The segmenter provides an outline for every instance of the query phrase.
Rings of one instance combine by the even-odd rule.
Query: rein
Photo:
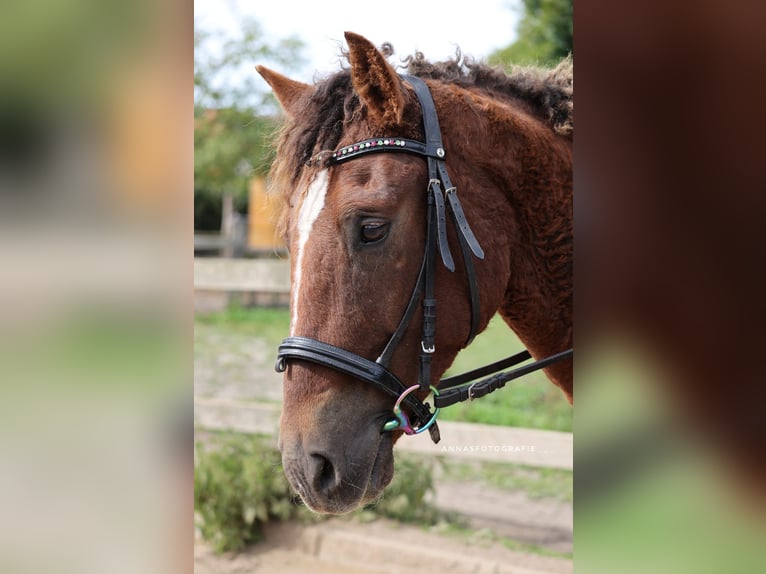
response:
[[[504,386],[507,382],[573,356],[572,348],[507,372],[498,372],[531,359],[529,352],[525,351],[484,367],[441,380],[436,387],[430,386],[432,356],[435,351],[436,303],[434,288],[437,249],[444,266],[454,273],[455,265],[447,239],[447,213],[455,227],[468,281],[471,310],[471,322],[465,346],[471,343],[478,331],[480,302],[473,257],[483,260],[484,253],[467,221],[457,194],[446,170],[444,149],[436,109],[429,89],[422,79],[406,74],[403,78],[413,87],[421,105],[425,142],[403,138],[371,138],[335,150],[330,161],[335,165],[370,153],[399,152],[414,154],[426,158],[428,167],[426,243],[422,262],[412,294],[399,323],[378,358],[373,361],[341,348],[307,337],[286,337],[279,346],[276,370],[283,373],[289,360],[304,360],[328,367],[369,383],[397,399],[394,409],[394,418],[385,423],[383,431],[403,430],[406,434],[417,434],[428,430],[433,441],[438,444],[440,436],[436,418],[440,409],[458,402],[478,398]],[[391,359],[422,299],[423,317],[418,384],[408,387],[389,369]],[[415,391],[426,391],[433,391],[435,411],[431,411],[430,405],[415,397]],[[411,412],[409,416],[400,408],[405,405]]]

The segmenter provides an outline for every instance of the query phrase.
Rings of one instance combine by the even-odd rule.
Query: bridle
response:
[[[436,387],[430,385],[431,373],[431,358],[435,351],[436,302],[435,295],[436,254],[437,250],[444,266],[454,273],[455,265],[447,239],[447,215],[455,227],[468,281],[471,312],[471,323],[465,346],[469,344],[478,332],[480,303],[473,258],[484,259],[484,253],[466,219],[455,188],[452,184],[445,166],[446,153],[442,141],[436,109],[429,89],[422,79],[406,74],[402,78],[413,87],[421,105],[425,142],[405,138],[389,137],[367,139],[338,149],[332,155],[331,164],[339,164],[370,153],[399,152],[414,154],[426,158],[428,167],[426,244],[423,258],[413,291],[400,321],[378,358],[373,361],[341,348],[307,337],[286,337],[279,347],[276,370],[282,373],[290,360],[302,360],[328,367],[369,383],[397,399],[394,409],[395,418],[386,422],[382,431],[402,430],[407,434],[418,434],[428,429],[434,443],[438,443],[440,439],[436,418],[440,409],[458,402],[475,399],[502,387],[507,382],[572,356],[572,348],[507,372],[497,372],[531,359],[530,352],[525,351],[484,367],[440,381]],[[390,362],[422,299],[423,316],[418,384],[408,387],[389,369]],[[434,395],[434,411],[415,396],[414,391],[426,391],[430,389]],[[402,409],[402,405],[410,410],[409,416]]]

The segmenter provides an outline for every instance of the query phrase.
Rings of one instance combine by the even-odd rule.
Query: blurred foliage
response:
[[[258,22],[250,16],[239,15],[239,29],[233,32],[202,30],[195,20],[194,39],[194,97],[195,107],[211,109],[231,108],[241,110],[245,109],[267,114],[276,112],[275,100],[268,87],[253,68],[259,64],[274,66],[285,71],[295,70],[304,63],[304,43],[296,37],[278,40],[273,44],[268,42]]]
[[[126,66],[133,56],[151,45],[148,41],[153,31],[151,21],[154,12],[151,1],[144,0],[128,3],[111,0],[70,0],[66,2],[43,0],[36,2],[6,2],[3,6],[3,17],[0,21],[0,68],[3,78],[2,96],[23,96],[23,101],[30,105],[48,104],[52,103],[74,105],[81,109],[91,105],[101,106],[109,81]]]
[[[517,39],[507,47],[490,54],[489,63],[507,65],[554,65],[573,51],[573,0],[522,0],[523,13],[517,28]]]
[[[271,137],[276,128],[275,114],[277,110],[273,96],[253,67],[259,64],[271,65],[287,71],[295,69],[303,62],[302,52],[304,45],[299,39],[292,37],[269,44],[257,21],[251,17],[241,16],[239,30],[233,33],[200,29],[195,21],[194,40],[194,90],[195,115],[194,156],[195,200],[205,195],[215,198],[230,196],[236,199],[248,197],[248,181],[255,175],[267,173],[275,151],[270,144]],[[208,217],[195,207],[195,219]]]
[[[200,231],[213,232],[220,230],[222,219],[222,208],[220,198],[208,192],[203,189],[195,188],[194,193],[194,227],[195,231]],[[238,196],[234,198],[234,210],[238,213],[246,213],[249,208],[249,196]]]
[[[284,520],[294,517],[300,508],[293,503],[288,484],[282,471],[279,453],[267,444],[266,440],[259,437],[229,434],[215,437],[215,448],[203,448],[198,442],[194,478],[194,506],[198,517],[197,524],[204,539],[210,542],[217,552],[242,550],[247,544],[261,540],[261,526],[270,520]]]
[[[197,526],[202,537],[210,543],[217,552],[236,551],[262,539],[262,527],[266,522],[295,519],[310,522],[327,518],[310,512],[291,491],[281,466],[280,454],[272,447],[273,439],[235,433],[212,434],[205,444],[197,442],[194,478],[194,502]],[[347,515],[351,519],[368,521],[384,517],[404,522],[431,525],[445,519],[430,502],[433,492],[432,466],[427,466],[419,459],[399,456],[396,461],[394,479],[381,497],[366,507]]]
[[[246,197],[248,192],[248,182],[254,174],[267,172],[273,157],[273,150],[269,143],[270,137],[276,127],[273,118],[256,116],[252,111],[233,108],[195,110],[195,119],[194,142],[195,146],[194,165],[195,189],[200,193],[214,197],[226,194],[239,198]]]
[[[378,515],[406,523],[417,523],[427,525],[436,524],[440,518],[440,513],[430,502],[434,494],[433,465],[429,460],[421,458],[411,458],[398,454],[395,463],[395,474],[393,480],[378,500],[366,507],[366,511],[371,511]]]

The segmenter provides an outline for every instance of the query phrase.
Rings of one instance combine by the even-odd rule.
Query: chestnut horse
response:
[[[373,153],[338,165],[329,161],[335,149],[364,140],[389,136],[424,141],[421,107],[411,85],[399,76],[376,46],[357,34],[346,33],[349,67],[311,86],[259,66],[258,71],[272,88],[287,116],[272,169],[272,185],[285,201],[282,227],[292,260],[291,335],[325,342],[374,361],[398,325],[419,273],[426,237],[426,190],[429,183],[426,160],[408,153]],[[474,265],[480,300],[478,331],[483,330],[497,311],[538,359],[572,346],[572,160],[573,116],[571,59],[550,71],[522,69],[510,75],[478,63],[454,61],[431,64],[419,54],[409,59],[408,74],[425,79],[435,104],[448,160],[449,177],[458,190],[466,216],[486,256]],[[344,513],[376,498],[393,477],[393,445],[403,433],[383,431],[393,409],[391,397],[343,372],[297,359],[286,366],[279,444],[287,478],[309,508],[317,512]],[[439,308],[430,384],[435,385],[465,344],[472,320],[466,275],[459,250],[454,273],[440,264],[435,272],[435,293]],[[417,382],[422,317],[416,313],[391,359],[390,370],[409,386]],[[572,360],[567,360],[546,368],[546,375],[573,401]],[[455,229],[449,227],[448,244],[457,245]]]

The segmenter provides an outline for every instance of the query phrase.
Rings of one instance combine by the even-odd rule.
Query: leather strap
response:
[[[444,265],[451,271],[456,270],[447,240],[443,192],[450,206],[450,215],[456,229],[469,287],[469,294],[471,309],[471,321],[465,346],[471,343],[478,331],[479,323],[480,301],[472,255],[480,259],[484,259],[484,253],[468,223],[458,197],[456,188],[452,183],[445,165],[446,151],[443,144],[435,105],[429,89],[423,80],[414,76],[404,75],[403,78],[413,87],[421,105],[426,144],[429,178],[429,187],[434,193],[437,203],[438,230],[439,248]]]
[[[426,250],[425,254],[426,270],[424,281],[423,313],[419,377],[419,386],[422,391],[426,391],[430,388],[431,372],[431,358],[435,351],[436,317],[435,280],[436,266],[436,238],[438,225],[438,210],[434,210],[435,198],[433,188],[429,186],[428,197],[426,243]]]
[[[466,347],[470,344],[478,333],[480,314],[480,295],[472,258],[470,248],[465,239],[462,235],[458,234],[458,240],[466,272],[469,291],[469,299],[471,307],[471,318],[469,332],[464,345]]]
[[[421,105],[422,121],[425,135],[426,155],[442,160],[445,158],[446,152],[443,145],[439,123],[435,105],[429,88],[421,78],[409,74],[400,76],[412,86],[416,94]]]
[[[288,337],[283,340],[278,349],[278,365],[280,360],[304,360],[340,371],[371,384],[394,398],[398,398],[407,388],[397,377],[386,368],[378,363],[368,360],[361,356],[332,345],[306,337]],[[431,413],[427,406],[410,394],[405,397],[403,401],[406,406],[410,408],[418,424],[424,424],[430,419]]]
[[[521,357],[530,354],[526,351],[518,354],[488,366],[444,380],[440,384],[440,394],[434,398],[435,407],[442,408],[464,401],[479,398],[496,390],[503,387],[506,383],[512,380],[549,366],[554,363],[569,358],[573,357],[573,348],[564,351],[504,373],[500,373],[458,388],[447,388],[466,382],[490,372],[492,367],[511,361],[515,361],[500,367],[494,370],[496,371],[525,360],[530,357]],[[471,377],[476,373],[482,373]]]
[[[438,157],[435,152],[429,152],[428,147],[425,143],[415,140],[404,138],[379,137],[367,139],[339,149],[333,153],[332,158],[335,163],[341,163],[367,153],[384,152],[399,152],[410,153],[427,157]]]
[[[484,259],[484,253],[473,233],[467,221],[457,194],[456,188],[450,185],[448,176],[446,174],[446,170],[439,170],[443,172],[442,177],[447,179],[443,180],[447,188],[445,193],[449,203],[454,220],[460,236],[463,237],[470,248],[472,253],[479,259]]]
[[[422,295],[425,282],[425,277],[427,266],[427,250],[424,255],[420,270],[412,294],[403,314],[399,324],[387,343],[383,351],[375,362],[387,368],[388,368],[393,354],[410,323]]]
[[[442,261],[445,266],[449,271],[454,272],[455,266],[449,246],[446,227],[446,208],[442,188],[439,180],[432,177],[429,182],[429,193],[432,194],[435,202],[436,210],[437,229],[438,245]],[[436,170],[430,169],[432,160],[429,158],[429,175],[436,175]]]
[[[461,385],[487,375],[495,373],[510,366],[514,366],[531,358],[530,352],[526,349],[518,353],[496,362],[464,373],[440,380],[439,390],[444,390]]]

